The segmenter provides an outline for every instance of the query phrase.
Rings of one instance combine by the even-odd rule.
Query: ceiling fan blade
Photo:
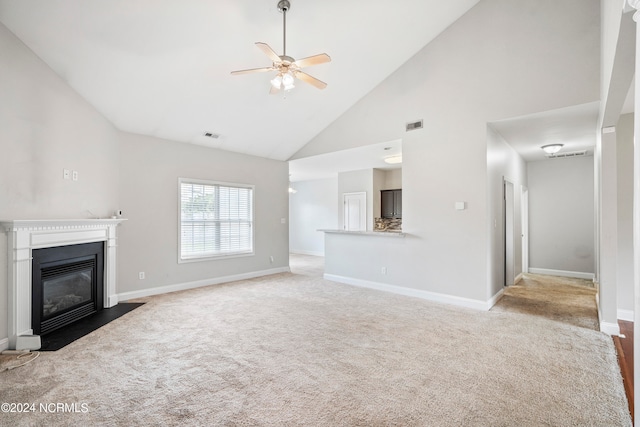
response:
[[[261,72],[272,71],[276,69],[273,67],[262,67],[264,68],[259,68],[249,69],[234,71],[231,72],[232,75],[236,75],[252,73],[257,72]]]
[[[323,89],[327,87],[327,84],[316,78],[308,74],[301,71],[295,71],[295,76],[299,79],[305,82],[314,86],[319,89]]]
[[[304,58],[297,60],[294,62],[297,66],[301,68],[320,64],[332,61],[331,60],[330,56],[325,53],[320,54]]]
[[[279,63],[283,61],[281,59],[271,47],[265,43],[259,42],[255,42],[256,46],[262,50],[274,63]]]

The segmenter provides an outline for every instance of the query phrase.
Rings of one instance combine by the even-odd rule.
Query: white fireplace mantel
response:
[[[20,220],[0,221],[0,225],[7,232],[8,280],[8,335],[10,348],[15,348],[16,337],[22,335],[31,335],[33,331],[31,323],[32,263],[32,250],[37,249],[102,241],[106,242],[105,248],[104,277],[104,308],[110,308],[118,303],[116,291],[116,228],[124,219],[98,219]]]

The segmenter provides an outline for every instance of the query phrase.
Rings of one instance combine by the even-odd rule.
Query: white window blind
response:
[[[185,260],[201,258],[247,254],[253,253],[253,186],[245,186],[237,184],[230,184],[180,179],[180,259]]]

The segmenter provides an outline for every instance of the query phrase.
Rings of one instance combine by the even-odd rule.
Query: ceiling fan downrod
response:
[[[283,12],[283,56],[286,56],[286,14],[287,12],[290,8],[290,2],[287,0],[280,0],[277,5],[278,9],[282,14]]]

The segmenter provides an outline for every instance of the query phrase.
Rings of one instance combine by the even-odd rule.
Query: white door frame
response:
[[[529,219],[528,215],[529,209],[529,197],[528,188],[524,186],[521,186],[521,217],[522,239],[522,273],[528,273],[529,265]]]
[[[504,242],[504,286],[512,286],[515,282],[515,187],[514,183],[505,177],[503,177],[503,221],[504,227],[503,232]]]

